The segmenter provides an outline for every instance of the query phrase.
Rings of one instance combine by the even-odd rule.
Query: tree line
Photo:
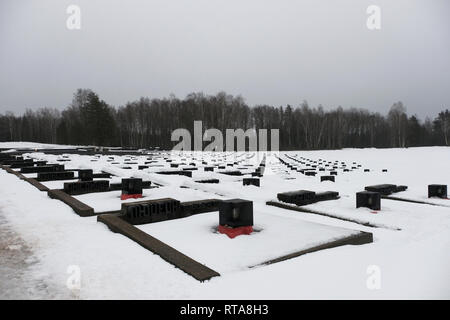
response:
[[[161,99],[141,98],[118,107],[111,106],[90,89],[78,89],[74,94],[71,104],[63,110],[48,108],[27,111],[21,115],[16,115],[10,111],[0,115],[0,141],[27,141],[47,143],[145,148],[159,147],[163,149],[171,149],[177,142],[171,142],[171,132],[178,128],[185,128],[192,132],[195,119],[203,121],[203,130],[214,128],[224,131],[228,129],[279,129],[280,150],[327,149],[374,147],[378,148],[399,147],[430,146],[435,145],[448,146],[450,135],[450,113],[448,109],[440,112],[433,120],[428,118],[423,122],[415,115],[407,115],[406,108],[401,101],[392,105],[386,115],[357,108],[344,109],[340,107],[327,111],[321,106],[310,107],[306,101],[297,106],[288,105],[277,107],[265,105],[248,106],[241,96],[234,96],[221,92],[215,95],[206,95],[202,93],[192,93],[181,99],[172,96]]]

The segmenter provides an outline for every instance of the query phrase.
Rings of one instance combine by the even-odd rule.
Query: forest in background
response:
[[[178,128],[186,128],[192,133],[195,120],[203,120],[203,129],[216,128],[225,133],[225,129],[279,129],[280,150],[306,150],[375,147],[379,148],[429,146],[448,146],[450,135],[450,113],[448,109],[442,111],[433,119],[419,120],[416,115],[408,115],[405,107],[402,102],[394,103],[385,115],[359,108],[326,110],[320,105],[316,107],[310,107],[306,101],[297,106],[283,106],[277,107],[265,105],[248,106],[241,96],[234,96],[221,92],[215,95],[206,95],[202,93],[192,93],[181,99],[172,96],[161,99],[142,98],[119,107],[109,105],[90,89],[78,89],[74,94],[71,104],[62,111],[52,108],[29,109],[23,115],[16,115],[10,111],[0,115],[0,141],[27,141],[45,143],[106,146],[116,146],[136,148],[152,148],[171,149],[177,142],[171,142],[171,132]]]

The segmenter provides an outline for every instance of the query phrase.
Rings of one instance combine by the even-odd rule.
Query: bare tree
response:
[[[406,145],[407,125],[407,121],[406,108],[401,101],[393,104],[388,114],[388,119],[392,128],[393,136],[392,136],[394,143],[392,144],[396,147],[405,147]]]

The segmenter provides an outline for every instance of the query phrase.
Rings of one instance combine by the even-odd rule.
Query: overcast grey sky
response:
[[[92,88],[108,103],[118,106],[142,96],[165,97],[172,93],[181,98],[192,91],[214,94],[222,90],[234,95],[241,94],[249,104],[296,105],[306,99],[312,107],[321,104],[326,108],[343,107],[362,107],[385,114],[394,101],[403,100],[410,114],[415,113],[424,118],[450,106],[450,0],[389,0],[385,1],[347,0],[276,0],[271,1],[253,0],[121,0],[69,0],[0,0],[0,113],[9,110],[20,113],[26,109],[46,106],[64,109],[70,102],[76,88]],[[71,3],[81,7],[81,30],[68,30],[66,9]],[[371,4],[381,6],[381,30],[368,30],[366,8]]]

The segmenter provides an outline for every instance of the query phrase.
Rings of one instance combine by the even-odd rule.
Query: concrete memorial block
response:
[[[58,164],[54,165],[36,166],[25,167],[21,168],[20,172],[23,173],[29,173],[48,172],[59,172],[64,171],[64,165],[61,165]]]
[[[63,191],[61,190],[48,190],[48,196],[53,199],[57,199],[63,202],[68,205],[79,215],[83,217],[89,216],[93,216],[95,214],[93,208],[89,206],[69,195]]]
[[[192,177],[192,171],[186,170],[188,171],[179,170],[177,171],[160,171],[156,172],[157,174],[170,175],[181,175],[185,176]]]
[[[321,182],[326,181],[330,181],[335,182],[335,176],[331,175],[327,176],[323,176],[319,177],[322,179],[320,180]]]
[[[122,183],[110,183],[109,190],[112,191],[117,191],[122,189]]]
[[[447,185],[433,184],[429,185],[428,186],[428,198],[435,197],[437,197],[445,199],[447,198]]]
[[[259,167],[255,169],[255,171],[263,175],[265,171],[265,167]]]
[[[180,203],[181,210],[182,212],[181,216],[183,217],[187,217],[191,215],[209,212],[218,211],[219,209],[220,204],[223,200],[213,199],[208,199],[204,200],[200,200],[184,202]]]
[[[122,203],[120,218],[132,224],[140,224],[153,223],[182,217],[182,213],[180,203],[179,201],[171,198],[164,198],[162,199],[150,200],[126,203]]]
[[[366,186],[365,189],[367,191],[377,192],[381,194],[382,195],[386,196],[396,192],[405,191],[407,188],[407,186],[399,186],[392,184],[382,184],[378,185]]]
[[[334,191],[325,191],[327,192],[316,193],[315,196],[315,201],[317,202],[321,201],[334,200],[339,198],[339,193]]]
[[[4,165],[10,165],[17,164],[28,163],[32,164],[33,163],[33,159],[27,159],[11,157],[7,157],[0,159],[0,163]]]
[[[82,181],[93,181],[93,170],[91,169],[82,169],[84,170],[79,170],[78,175],[79,180]]]
[[[315,192],[306,190],[299,190],[297,191],[278,193],[277,196],[278,200],[282,201],[283,202],[290,203],[298,205],[305,205],[310,204],[315,202]]]
[[[255,186],[260,187],[260,179],[258,178],[243,178],[243,184],[244,186],[248,185],[252,185]]]
[[[380,210],[381,208],[381,194],[377,192],[367,191],[364,191],[356,193],[356,208],[362,207],[366,207],[369,208],[373,210]]]
[[[393,193],[394,191],[395,193],[396,185],[390,184],[379,184],[381,185],[366,186],[365,189],[367,191],[375,192],[379,193],[383,195],[388,195]]]
[[[38,172],[37,175],[37,181],[49,181],[62,180],[66,180],[75,179],[73,171],[63,171],[61,172]]]
[[[101,173],[93,173],[93,178],[107,179],[111,178],[112,175],[109,173],[103,172]]]
[[[188,177],[192,177],[192,171],[188,170],[183,170],[185,171],[181,171],[180,170],[179,175],[187,176]]]
[[[109,190],[112,191],[121,191],[122,189],[122,182],[118,183],[110,183]],[[152,188],[151,183],[151,181],[142,181],[141,183],[142,189],[148,189]]]
[[[124,178],[123,180],[122,178],[121,188],[122,192],[121,196],[121,200],[125,200],[131,198],[142,198],[142,194],[143,190],[142,185],[142,179],[138,178]]]
[[[244,174],[242,172],[237,170],[232,170],[234,171],[223,171],[219,172],[219,173],[227,175],[236,176],[240,176]]]
[[[105,180],[98,180],[96,181],[84,181],[72,182],[64,183],[64,192],[71,195],[79,195],[87,193],[100,192],[105,192],[109,191],[109,181]]]
[[[32,159],[28,159],[24,160],[18,160],[8,161],[4,161],[3,165],[8,165],[12,168],[21,168],[25,167],[34,166],[34,163]]]
[[[396,188],[395,192],[399,192],[407,190],[408,187],[404,185],[399,185],[397,186],[396,187]]]
[[[11,155],[6,153],[0,152],[0,164],[4,164],[3,162],[7,160],[11,160],[12,158],[12,156]]]
[[[242,227],[253,226],[253,202],[251,201],[240,199],[232,199],[228,200],[224,200],[220,203],[219,210],[219,225],[234,228],[238,227]]]
[[[219,179],[204,179],[202,180],[198,180],[194,182],[201,183],[218,183],[220,182]]]

